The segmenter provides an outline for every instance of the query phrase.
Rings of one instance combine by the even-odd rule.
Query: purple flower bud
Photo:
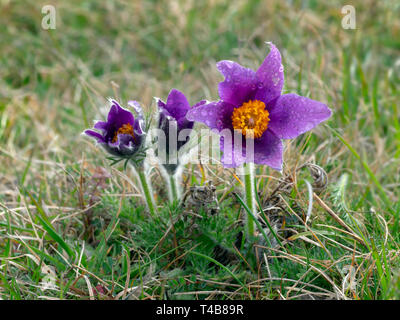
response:
[[[189,121],[186,117],[187,112],[190,110],[190,105],[185,95],[176,89],[172,89],[168,95],[166,103],[160,99],[157,101],[159,113],[159,117],[158,128],[164,132],[165,136],[165,146],[159,146],[159,150],[161,148],[165,151],[169,161],[164,165],[167,170],[172,173],[176,171],[178,159],[172,159],[174,154],[180,150],[189,140],[189,136],[187,133],[185,137],[180,139],[180,134],[184,130],[192,130],[194,123],[193,121]],[[196,106],[205,103],[205,101],[201,101],[194,106]],[[174,150],[170,149],[174,148]]]

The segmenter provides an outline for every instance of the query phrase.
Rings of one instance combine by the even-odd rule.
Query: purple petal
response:
[[[100,130],[104,131],[105,133],[108,129],[108,123],[103,121],[98,121],[94,124],[94,128]]]
[[[193,104],[192,108],[200,107],[199,106],[207,103],[207,100],[202,100],[198,102],[194,105]]]
[[[163,108],[165,109],[166,107],[165,101],[164,103],[161,99],[157,98],[155,98],[157,103],[158,107]]]
[[[282,170],[283,156],[283,146],[282,141],[269,130],[264,132],[261,138],[254,140],[254,163],[259,164],[267,165],[276,170]]]
[[[273,131],[275,135],[281,139],[292,139],[312,129],[320,123],[328,119],[331,115],[331,111],[324,103],[294,94],[286,94],[277,99],[270,110],[270,118],[269,129]]]
[[[201,122],[205,124],[211,129],[216,129],[220,131],[225,128],[232,128],[231,117],[232,113],[234,109],[234,105],[221,101],[204,104],[190,109],[186,115],[186,118],[191,121]]]
[[[248,144],[246,144],[246,140],[241,133],[234,133],[239,135],[235,138],[233,134],[227,137],[227,145],[224,144],[224,135],[221,135],[220,144],[220,148],[223,153],[221,161],[225,167],[236,167],[246,162],[253,162],[257,164],[267,165],[277,170],[282,170],[283,154],[283,146],[282,141],[271,132],[267,130],[261,138],[253,140],[248,138]],[[251,147],[254,142],[254,149]]]
[[[163,123],[164,123],[169,119],[167,118],[172,118],[168,111],[163,107],[160,106],[160,101],[159,103],[159,109],[158,107],[159,115],[159,123],[158,127],[161,127]],[[162,101],[160,99],[161,103]]]
[[[246,146],[246,140],[243,136],[240,146],[240,140],[232,140],[236,143],[235,148],[232,142],[226,146],[224,144],[224,137],[221,135],[220,144],[220,148],[223,153],[221,161],[225,167],[236,167],[246,162],[253,162],[257,164],[267,165],[276,170],[282,170],[283,154],[283,146],[282,141],[271,132],[268,129],[261,138],[254,140],[254,152],[252,155],[249,146],[251,145]]]
[[[192,108],[187,112],[186,117],[189,121],[193,121],[200,122],[205,124],[212,129],[216,129],[217,128],[217,124],[216,123],[219,111],[217,107],[216,106],[216,102],[212,102],[212,103],[201,105],[197,107]]]
[[[224,167],[236,167],[241,165],[246,162],[254,162],[254,154],[252,146],[254,143],[254,139],[247,139],[243,136],[241,132],[227,128],[220,132],[221,136],[220,141],[220,148],[223,153],[221,157],[221,161]],[[226,146],[225,143],[225,138],[226,139]]]
[[[135,111],[137,114],[138,118],[142,118],[143,116],[143,110],[140,104],[140,103],[135,100],[130,100],[132,101],[128,101],[128,105],[132,107]]]
[[[256,76],[254,71],[243,67],[237,63],[230,61],[225,60],[217,63],[217,67],[220,72],[225,76],[225,80],[219,83],[218,89],[220,97],[223,101],[227,102],[235,106],[240,106],[245,102],[253,98],[255,93],[257,89],[256,82]]]
[[[85,130],[84,133],[85,134],[91,137],[96,139],[98,143],[106,143],[105,138],[99,133],[95,131],[91,130]]]
[[[144,129],[145,124],[145,120],[141,118],[136,118],[134,122],[134,127],[133,125],[134,133],[135,137],[143,135],[144,133],[145,127]]]
[[[190,109],[190,105],[187,99],[184,94],[179,91],[175,89],[172,89],[168,96],[167,101],[165,108],[169,113],[169,114],[177,120],[178,124],[183,121],[185,120],[186,112]]]
[[[279,97],[282,91],[284,80],[283,66],[281,62],[281,56],[279,50],[270,42],[270,52],[256,72],[257,84],[258,89],[254,99],[260,100],[266,103],[266,104],[275,98]]]
[[[194,125],[194,122],[192,121],[190,121],[185,118],[186,119],[182,121],[178,128],[178,131],[180,131],[184,129],[192,129]]]
[[[226,147],[224,141],[224,136],[221,135],[220,142],[220,148],[223,153],[221,156],[221,161],[224,167],[227,168],[232,168],[237,167],[241,165],[246,161],[245,154],[245,147],[244,149],[245,144],[242,144],[242,147],[235,146],[233,143],[227,143]],[[233,136],[232,134],[232,139],[234,139]]]
[[[109,126],[109,130],[117,130],[125,124],[129,124],[133,126],[134,124],[134,118],[131,112],[130,111],[123,108],[114,100],[112,100],[112,105],[110,110],[108,114],[108,117],[107,122]]]

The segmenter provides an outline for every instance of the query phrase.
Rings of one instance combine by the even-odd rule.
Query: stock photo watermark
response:
[[[45,5],[44,7],[43,5],[41,12],[44,16],[42,19],[41,25],[44,30],[55,29],[56,29],[56,10],[54,6],[52,5]]]
[[[168,137],[165,131],[157,128],[150,129],[149,134],[151,135],[156,147],[158,161],[162,164],[170,165],[179,163],[179,159],[185,159],[185,163],[196,164],[217,164],[223,162],[227,165],[234,167],[245,162],[254,162],[255,150],[255,144],[250,132],[245,136],[238,130],[225,129],[220,131],[216,130],[202,129],[197,131],[189,129],[180,130],[179,134],[174,120],[169,122]],[[195,143],[195,147],[188,146],[184,148],[180,148],[180,142],[185,142],[190,139],[191,143]],[[220,156],[220,146],[224,145],[224,153]]]
[[[354,6],[350,5],[346,5],[342,7],[341,12],[344,15],[342,19],[341,24],[343,29],[356,29],[356,11]]]

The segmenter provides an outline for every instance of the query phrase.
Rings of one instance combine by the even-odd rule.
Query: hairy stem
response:
[[[151,215],[155,217],[156,211],[156,209],[154,199],[151,191],[150,186],[145,173],[143,167],[137,167],[136,169],[140,180],[143,193],[145,197],[146,203]]]
[[[244,166],[245,193],[246,204],[251,212],[253,213],[254,217],[257,217],[256,203],[254,185],[254,167],[253,163],[245,163]],[[246,223],[246,231],[249,236],[253,236],[255,229],[255,223],[253,217],[249,214],[247,214]]]
[[[173,202],[176,200],[178,200],[178,192],[177,179],[177,175],[175,174],[171,175],[169,175],[170,191],[170,201]]]

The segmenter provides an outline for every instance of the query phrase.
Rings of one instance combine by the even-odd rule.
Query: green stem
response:
[[[254,185],[254,165],[251,163],[245,163],[244,166],[245,193],[246,204],[251,212],[252,212],[253,216],[247,214],[246,225],[247,236],[253,236],[255,229],[255,223],[253,217],[257,217],[256,203]]]
[[[178,199],[178,192],[177,179],[176,174],[172,175],[169,175],[170,191],[170,199],[171,203]]]
[[[155,216],[156,212],[155,204],[153,196],[151,192],[147,178],[145,174],[143,166],[138,168],[136,168],[136,169],[138,173],[142,188],[143,194],[144,194],[147,205],[148,208],[152,216]]]

